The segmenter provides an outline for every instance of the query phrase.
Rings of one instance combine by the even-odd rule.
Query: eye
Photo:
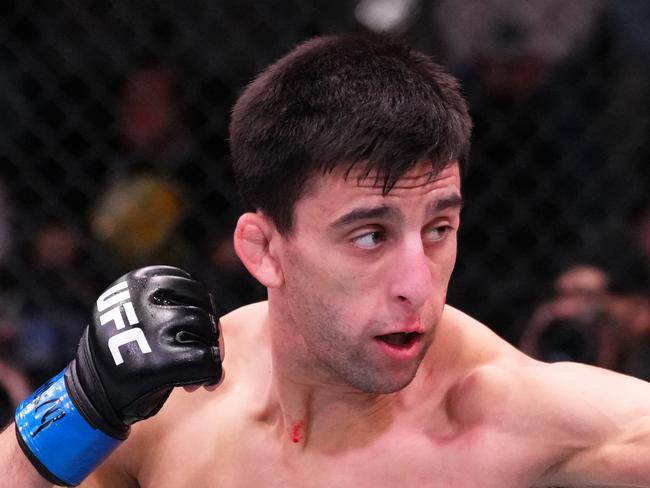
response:
[[[357,246],[364,249],[373,249],[385,240],[385,233],[382,231],[372,231],[352,238],[352,242]]]
[[[436,242],[440,241],[446,237],[452,230],[452,226],[448,225],[440,225],[433,227],[427,231],[425,235],[427,240],[431,242]]]

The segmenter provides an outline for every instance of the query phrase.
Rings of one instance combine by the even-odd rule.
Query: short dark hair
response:
[[[244,91],[234,107],[230,127],[230,141],[235,177],[245,204],[269,216],[283,235],[291,234],[293,224],[293,210],[296,202],[306,193],[312,176],[344,166],[348,172],[355,166],[360,167],[365,175],[375,171],[382,177],[384,193],[388,193],[398,179],[420,162],[430,162],[432,176],[456,161],[465,168],[472,125],[466,102],[460,93],[458,81],[427,55],[414,50],[402,41],[375,35],[341,35],[315,38],[303,43],[263,71]]]

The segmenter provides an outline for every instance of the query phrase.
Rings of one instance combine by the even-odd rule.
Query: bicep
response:
[[[581,483],[600,486],[650,486],[650,418],[646,417],[631,425],[629,430],[623,433],[617,438],[609,439],[601,444],[582,449],[576,452],[553,470],[549,472],[548,477],[563,484]]]
[[[550,482],[560,483],[639,485],[650,486],[650,384],[640,380],[598,368],[574,363],[560,363],[552,365],[540,366],[529,380],[533,382],[538,400],[542,409],[543,426],[547,435],[545,440],[551,445],[556,456],[545,477]]]

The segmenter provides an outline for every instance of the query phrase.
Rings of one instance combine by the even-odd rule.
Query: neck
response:
[[[381,432],[391,421],[398,399],[398,393],[388,394],[378,394],[362,392],[332,377],[325,377],[314,367],[315,361],[295,334],[283,333],[284,328],[276,325],[271,318],[272,379],[264,410],[266,419],[276,425],[278,434],[289,446],[302,448],[315,447],[322,449],[339,449],[353,443],[366,442]]]
[[[273,378],[267,402],[267,410],[277,427],[278,435],[282,436],[287,442],[298,447],[317,446],[321,449],[344,448],[353,438],[355,443],[372,438],[391,422],[398,394],[370,394],[357,391],[349,387],[308,381],[291,374],[274,360]]]

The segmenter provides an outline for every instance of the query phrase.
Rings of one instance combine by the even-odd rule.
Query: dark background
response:
[[[643,251],[639,228],[648,217],[650,114],[650,10],[646,1],[424,1],[226,0],[222,1],[24,0],[0,3],[0,357],[24,371],[35,381],[54,373],[70,359],[97,293],[133,266],[163,262],[183,266],[207,282],[226,310],[264,297],[263,291],[247,277],[231,252],[230,237],[240,206],[231,174],[227,140],[229,112],[239,92],[263,67],[308,37],[325,33],[382,30],[400,35],[446,64],[462,81],[475,123],[470,169],[464,183],[465,205],[458,261],[448,301],[481,320],[510,341],[516,342],[535,305],[549,295],[553,278],[573,262],[594,262],[611,273],[613,290],[647,294],[648,256]]]

